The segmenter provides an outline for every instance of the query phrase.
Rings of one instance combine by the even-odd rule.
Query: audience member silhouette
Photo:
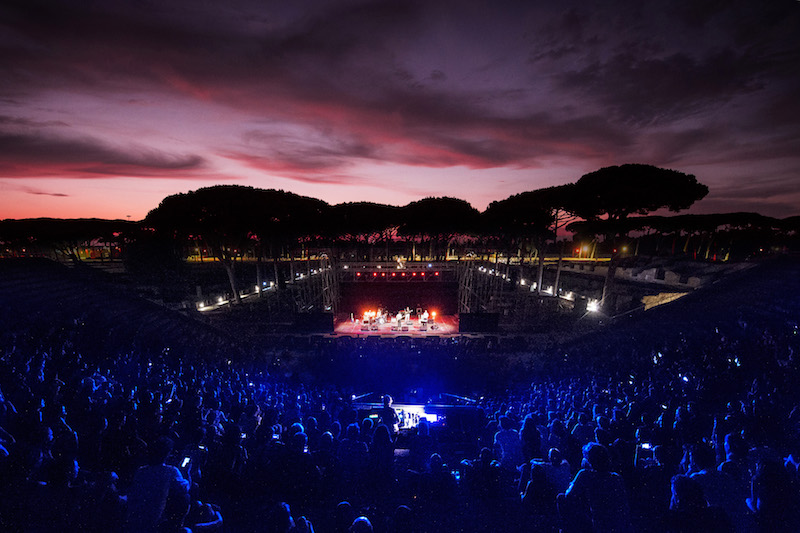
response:
[[[134,477],[128,493],[127,529],[128,533],[150,533],[156,531],[164,517],[164,513],[169,501],[176,502],[187,500],[191,483],[188,478],[189,468],[184,468],[183,472],[174,466],[166,464],[168,458],[173,450],[174,444],[172,440],[166,437],[161,437],[148,446],[148,464],[139,468]]]
[[[797,531],[800,526],[800,517],[798,511],[797,490],[792,486],[789,474],[781,464],[775,461],[765,461],[757,465],[756,472],[752,479],[752,485],[751,496],[746,499],[746,504],[754,515],[758,531],[763,533],[770,532],[784,532]]]
[[[364,516],[358,516],[353,522],[350,528],[350,533],[373,533],[373,526],[371,522],[368,517]]]
[[[393,400],[389,394],[383,396],[382,401],[383,401],[383,405],[379,411],[379,415],[380,423],[388,427],[393,437],[396,436],[399,430],[399,417],[396,411],[392,406]]]
[[[504,415],[500,417],[499,421],[501,429],[494,434],[494,449],[499,463],[504,469],[511,470],[515,470],[518,466],[524,462],[522,456],[522,449],[520,437],[517,431],[514,427],[513,422],[510,417]]]
[[[700,533],[710,532],[731,533],[733,528],[724,512],[720,508],[709,507],[703,495],[702,488],[698,482],[685,475],[675,475],[671,481],[671,497],[670,508],[666,523],[666,532],[671,533]]]
[[[715,456],[713,450],[704,444],[696,444],[690,448],[690,461],[689,466],[690,478],[701,486],[705,500],[709,506],[719,508],[724,512],[736,531],[743,531],[752,530],[748,521],[747,512],[745,501],[746,494],[737,492],[737,487],[734,478],[723,471],[717,469],[715,463]]]
[[[624,483],[618,474],[610,471],[611,466],[609,453],[606,447],[598,443],[590,443],[583,447],[584,463],[583,468],[578,472],[560,501],[559,512],[567,524],[567,528],[576,531],[589,526],[593,532],[626,532],[632,530],[628,501]]]
[[[548,481],[544,466],[540,463],[526,463],[522,469],[521,481],[525,484],[521,497],[523,507],[530,515],[530,522],[536,524],[537,531],[553,531],[557,529],[558,522],[555,502],[557,493],[552,483]]]
[[[500,482],[501,480],[501,469],[500,465],[493,457],[492,451],[488,448],[482,448],[476,460],[463,460],[462,464],[465,470],[464,475],[465,484],[472,494],[481,500],[493,499],[499,497],[501,490]]]
[[[532,459],[541,457],[541,445],[542,437],[536,425],[536,421],[532,415],[528,415],[524,418],[519,435],[521,442],[521,450],[524,461],[531,461]]]

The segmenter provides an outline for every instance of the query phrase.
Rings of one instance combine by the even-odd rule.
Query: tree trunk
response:
[[[564,251],[566,244],[567,243],[563,242],[559,250],[559,254],[556,273],[553,288],[553,293],[556,297],[558,294],[560,282],[560,274],[561,274]]]
[[[612,314],[614,310],[610,308],[612,303],[612,295],[614,290],[615,280],[615,274],[617,266],[618,253],[612,252],[611,258],[608,264],[608,271],[604,283],[600,306],[606,314]]]
[[[611,241],[612,253],[608,263],[608,267],[601,298],[600,306],[604,313],[611,316],[615,310],[613,308],[614,298],[613,298],[615,282],[615,275],[619,259],[619,254],[617,250],[617,243],[621,235],[614,236]],[[596,240],[595,245],[596,248]]]
[[[277,292],[284,287],[283,281],[279,274],[278,258],[274,257],[273,260],[273,266],[275,282],[274,283],[274,288]]]
[[[226,271],[233,296],[234,301],[238,304],[242,303],[241,302],[241,297],[238,291],[236,279],[233,262],[230,258],[220,258]]]
[[[545,254],[543,249],[538,252],[537,280],[537,291],[540,295],[544,293],[543,282],[543,274],[544,270]]]
[[[256,277],[257,277],[256,283],[258,291],[259,298],[261,298],[263,294],[263,269],[262,254],[259,248],[257,252]]]
[[[708,260],[712,246],[713,242],[713,236],[712,234],[709,238],[709,240],[706,251],[705,256],[705,260]]]

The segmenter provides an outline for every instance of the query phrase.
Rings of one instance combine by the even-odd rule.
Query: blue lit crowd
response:
[[[39,321],[0,330],[0,529],[4,531],[253,532],[437,532],[441,531],[686,532],[692,531],[773,532],[800,530],[800,396],[795,385],[800,369],[800,339],[796,322],[757,315],[631,345],[632,325],[581,343],[536,345],[515,339],[460,340],[437,343],[355,340],[293,341],[235,354],[218,347],[201,354],[170,348],[135,347],[113,353],[85,349],[95,326],[81,319],[51,323]],[[463,374],[484,375],[483,359],[524,361],[504,375],[523,374],[501,386],[479,388],[480,379],[464,379],[467,419],[448,418],[400,430],[388,394],[377,416],[362,416],[353,399],[377,384],[357,376],[358,361],[399,361],[426,355],[437,372],[457,364]],[[418,401],[421,393],[389,382],[378,394],[393,393],[396,401]],[[325,373],[334,365],[349,361],[356,373],[349,384]],[[283,363],[304,359],[301,371],[289,372]],[[420,373],[431,370],[419,358]]]

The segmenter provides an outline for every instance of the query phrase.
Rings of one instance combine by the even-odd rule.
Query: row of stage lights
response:
[[[380,273],[380,277],[393,277],[391,278],[398,277],[397,272],[391,272],[389,276],[384,272]],[[412,271],[408,277],[417,277],[418,273]],[[407,277],[407,272],[401,272],[399,277]],[[426,277],[426,272],[420,272],[419,275],[421,277]],[[373,272],[371,277],[379,277],[377,272]],[[357,272],[355,277],[361,277],[363,273]],[[441,274],[438,272],[434,272],[433,275],[435,277]]]
[[[392,315],[369,309],[361,314],[364,320],[376,319],[382,317],[380,316],[391,318]],[[431,311],[423,318],[429,318],[435,321],[437,315],[437,311]]]
[[[403,269],[404,267],[398,264],[395,268],[399,270]],[[433,263],[428,263],[426,268],[433,268]],[[344,267],[342,268],[346,270],[350,268],[350,266],[346,264],[342,266]],[[383,267],[383,265],[378,265],[374,268],[380,269],[384,268]],[[362,266],[362,268],[367,268],[364,266]]]

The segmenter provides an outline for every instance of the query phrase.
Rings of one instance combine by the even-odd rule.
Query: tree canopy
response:
[[[401,208],[394,206],[369,202],[350,202],[335,205],[331,209],[332,218],[328,231],[333,238],[343,238],[347,240],[363,238],[367,240],[370,236],[380,234],[392,228],[399,226],[401,222],[400,213]]]
[[[169,196],[162,201],[159,206],[148,214],[144,222],[158,228],[194,233],[211,231],[233,238],[249,233],[264,234],[280,231],[294,235],[308,231],[317,231],[320,226],[321,218],[331,207],[324,201],[279,190],[269,190],[233,185],[222,185],[199,189],[188,193]]]
[[[33,247],[45,251],[63,255],[74,261],[79,261],[77,248],[87,245],[93,241],[98,240],[105,242],[119,242],[119,234],[135,231],[137,224],[132,222],[117,220],[89,219],[69,219],[37,218],[36,219],[8,220],[0,220],[0,242],[4,242],[17,247]]]
[[[633,232],[651,230],[664,234],[686,232],[713,232],[724,228],[731,229],[767,228],[772,229],[785,229],[786,222],[755,213],[737,212],[735,213],[705,214],[690,214],[667,217],[661,216],[644,216],[632,217],[621,220],[607,219],[575,221],[567,226],[568,230],[578,234],[588,235],[627,234]]]
[[[322,217],[330,208],[326,202],[283,191],[258,189],[234,185],[226,185],[204,188],[184,194],[169,196],[147,215],[144,222],[159,230],[171,233],[177,238],[200,238],[226,269],[234,299],[239,301],[232,261],[251,241],[267,240],[272,243],[295,239],[312,231],[318,231],[322,224]]]
[[[219,185],[167,197],[140,223],[143,227],[157,229],[159,238],[168,238],[214,256],[229,268],[232,261],[247,254],[258,258],[271,257],[276,260],[300,246],[304,249],[336,246],[336,242],[368,245],[385,242],[387,258],[391,242],[400,237],[411,243],[411,254],[415,255],[415,245],[425,241],[431,255],[460,236],[483,238],[490,246],[521,254],[535,249],[542,259],[549,242],[555,238],[558,229],[566,224],[570,231],[586,235],[624,235],[633,231],[665,233],[683,231],[694,234],[765,225],[767,218],[752,214],[686,215],[678,217],[656,217],[648,214],[659,209],[678,211],[689,207],[708,193],[708,189],[691,174],[640,164],[605,167],[586,174],[574,183],[523,192],[491,203],[482,214],[463,199],[448,197],[429,197],[401,206],[367,202],[350,202],[332,206],[321,200],[274,189],[267,190],[236,185]],[[0,225],[0,239],[14,247],[57,241],[89,240],[103,235],[95,230],[98,224],[88,233],[82,221],[56,221],[58,229],[46,222],[2,221]],[[774,226],[778,231],[797,232],[797,219],[789,219]]]
[[[550,228],[557,223],[556,216],[558,211],[571,211],[575,188],[574,184],[563,185],[530,191],[511,196],[503,200],[490,203],[483,215],[484,220],[490,227],[504,232],[519,231],[529,234],[543,234],[558,228]]]
[[[457,234],[473,232],[478,229],[479,212],[466,201],[450,197],[430,197],[411,203],[400,209],[402,223],[399,229],[399,233],[406,236],[423,235],[434,237],[449,238]]]
[[[708,194],[708,187],[698,182],[695,176],[677,171],[643,164],[624,164],[626,165],[606,167],[584,175],[576,183],[572,209],[579,216],[587,220],[593,220],[606,216],[611,220],[622,220],[632,214],[644,215],[663,207],[675,212],[685,209]]]

